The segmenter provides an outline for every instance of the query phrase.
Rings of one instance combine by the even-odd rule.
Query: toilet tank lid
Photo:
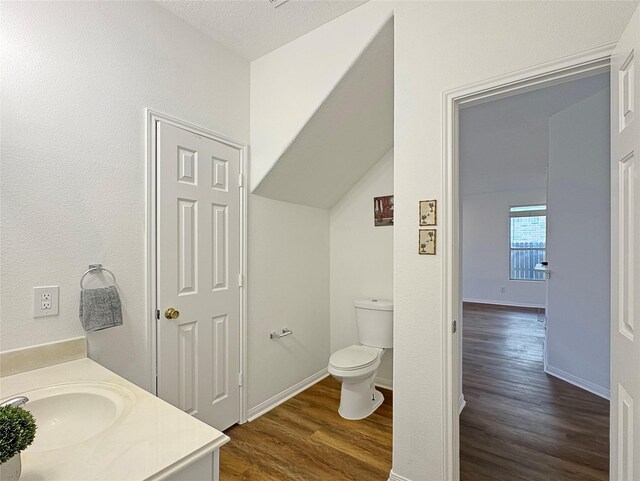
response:
[[[359,299],[354,301],[354,306],[357,308],[368,309],[372,310],[393,311],[393,302],[389,300],[373,299]]]

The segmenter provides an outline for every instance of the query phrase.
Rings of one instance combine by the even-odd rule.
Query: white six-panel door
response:
[[[226,144],[163,122],[157,122],[157,286],[159,317],[157,322],[158,396],[222,431],[240,420],[240,390],[239,383],[240,361],[240,188],[239,183],[240,151]]]
[[[635,71],[635,55],[640,54],[640,10],[637,9],[612,55],[611,70],[611,141],[612,163],[612,268],[611,393],[611,481],[640,481],[640,438],[635,434],[640,434],[640,332],[634,332],[640,321],[640,175],[640,107],[640,79]]]

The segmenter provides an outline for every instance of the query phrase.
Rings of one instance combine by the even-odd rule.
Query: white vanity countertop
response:
[[[114,384],[124,388],[132,394],[126,414],[121,417],[107,430],[81,443],[44,451],[31,452],[31,447],[22,452],[22,481],[157,481],[164,480],[190,464],[211,453],[229,440],[226,435],[152,395],[89,359],[85,358],[0,378],[0,398],[4,399],[48,386],[81,382]]]

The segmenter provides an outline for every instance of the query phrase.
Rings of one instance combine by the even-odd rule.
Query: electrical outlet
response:
[[[33,316],[34,318],[50,316],[57,316],[59,312],[59,286],[44,286],[42,287],[34,287],[34,293]]]
[[[500,293],[504,294],[506,290],[505,287],[506,286],[501,286],[500,289]]]

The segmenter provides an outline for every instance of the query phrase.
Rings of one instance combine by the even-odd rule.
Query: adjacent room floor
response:
[[[544,373],[542,361],[544,330],[537,310],[531,309],[464,303],[464,359],[463,390],[467,404],[460,417],[461,481],[608,481],[609,427],[609,405],[608,401]],[[337,413],[340,395],[340,383],[329,377],[252,422],[236,426],[227,431],[232,440],[221,450],[221,481],[387,481],[391,465],[392,419],[392,392],[384,390],[385,402],[372,416],[357,422],[344,420]]]
[[[328,377],[252,422],[235,426],[227,431],[231,441],[221,449],[221,481],[387,481],[391,467],[392,441],[392,392],[381,389],[385,397],[384,403],[368,418],[358,421],[346,421],[337,414],[341,385],[334,378]]]
[[[464,308],[463,347],[463,391],[467,404],[460,417],[461,481],[574,481],[608,480],[609,452],[609,403],[604,399],[544,373],[542,360],[544,329],[536,309],[518,308],[465,303]]]

